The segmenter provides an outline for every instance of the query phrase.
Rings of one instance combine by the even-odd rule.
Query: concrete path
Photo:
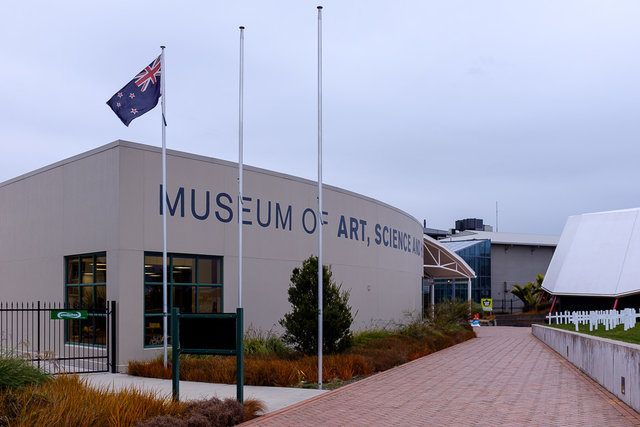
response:
[[[415,426],[419,425],[440,426],[497,426],[547,425],[558,426],[619,426],[640,425],[640,415],[602,388],[530,334],[530,328],[484,327],[477,329],[477,338],[305,401],[258,418],[242,425],[279,426]]]
[[[172,380],[139,377],[123,374],[96,373],[79,375],[86,379],[89,385],[98,388],[106,388],[117,391],[128,388],[153,391],[159,396],[171,398],[172,392]],[[325,393],[325,391],[310,389],[278,387],[244,386],[244,400],[254,398],[263,401],[266,405],[266,413],[274,411]],[[232,385],[185,381],[180,381],[180,401],[199,400],[215,397],[222,399],[230,397],[236,399],[236,386]]]

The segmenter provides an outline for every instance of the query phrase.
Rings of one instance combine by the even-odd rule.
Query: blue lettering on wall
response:
[[[342,237],[347,238],[347,230],[346,223],[344,215],[343,214],[340,218],[339,222],[338,229],[337,237]]]
[[[328,221],[324,219],[328,216],[328,212],[326,211],[322,211],[322,223],[323,225],[327,225],[328,223]]]
[[[279,203],[276,203],[276,230],[280,225],[283,229],[287,229],[287,222],[289,223],[288,230],[291,231],[292,221],[292,208],[290,204],[287,208],[286,214],[284,218],[282,216],[282,212]]]
[[[226,211],[228,215],[227,217],[222,217],[219,210],[216,210],[215,215],[218,220],[222,222],[226,223],[230,222],[233,218],[233,212],[231,208],[222,201],[223,197],[230,204],[232,203],[232,199],[230,195],[226,193],[219,193],[216,198],[216,202],[217,206]]]
[[[242,207],[243,217],[243,221],[242,221],[244,225],[252,225],[252,221],[244,219],[244,213],[250,213],[251,211],[250,207],[244,207],[247,206],[244,202],[251,202],[252,198],[244,196],[243,195],[242,200],[243,202],[241,206]]]
[[[359,221],[361,228],[361,240],[364,241],[365,241],[365,228],[367,224],[367,221],[365,220],[359,220]]]
[[[358,238],[358,233],[357,235],[358,229],[358,220],[355,218],[351,217],[350,220],[350,239],[354,241],[354,234],[356,241]]]
[[[308,233],[309,234],[313,234],[315,231],[317,222],[315,212],[310,208],[306,208],[303,213],[302,218],[302,224],[304,231]],[[313,223],[312,227],[310,229],[307,225],[309,220],[308,219],[309,215],[307,214],[311,214],[311,219]]]
[[[257,198],[256,203],[257,203],[256,210],[256,215],[257,223],[262,227],[267,227],[270,225],[271,221],[271,205],[272,203],[269,199],[267,206],[267,218],[266,222],[262,222],[260,212],[261,214],[261,200]]]
[[[184,187],[179,187],[175,194],[171,196],[163,191],[163,186],[159,185],[159,212],[162,216],[164,207],[163,198],[170,216],[177,216],[178,209],[180,218],[185,216],[185,203],[189,203],[191,216],[196,220],[204,221],[214,216],[218,222],[227,223],[232,222],[234,214],[233,198],[226,192],[216,193],[208,190],[198,196],[196,188],[187,192]],[[242,202],[237,205],[242,209],[244,225],[251,226],[256,223],[263,228],[273,227],[275,222],[275,229],[292,231],[294,227],[294,214],[292,205],[282,204],[275,201],[243,196]],[[375,245],[395,249],[422,257],[423,251],[423,239],[421,234],[414,236],[400,229],[387,225],[376,223],[373,227]],[[371,236],[367,235],[367,230],[368,221],[360,218],[342,215],[337,222],[337,238],[342,238],[354,241],[361,241],[369,248],[371,241]],[[302,228],[308,234],[314,234],[317,229],[318,216],[313,208],[305,208],[300,217]],[[323,225],[329,225],[328,211],[322,211],[322,217]],[[215,194],[215,207],[211,202]],[[191,199],[186,201],[187,196]]]
[[[339,221],[338,228],[337,237],[343,237],[348,239],[353,240],[367,241],[366,236],[366,228],[367,221],[353,217],[349,217],[349,229],[347,232],[347,227],[346,220],[344,215],[342,215]],[[379,233],[380,226],[378,225],[375,230],[376,236],[376,244],[380,244],[380,231]]]
[[[193,217],[199,220],[205,220],[208,218],[210,211],[210,192],[206,190],[205,212],[203,215],[199,215],[196,211],[196,200],[195,189],[191,189],[191,212]]]
[[[166,196],[166,203],[168,207],[169,213],[172,217],[175,215],[177,208],[179,202],[180,204],[180,216],[184,218],[184,188],[180,187],[177,193],[173,206],[171,204],[168,193]],[[163,215],[163,209],[162,200],[163,188],[160,184],[160,215]]]

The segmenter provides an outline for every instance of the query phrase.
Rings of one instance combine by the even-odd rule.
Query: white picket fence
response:
[[[604,325],[605,330],[612,329],[623,323],[625,332],[631,328],[635,327],[637,319],[640,315],[640,309],[637,313],[634,308],[628,308],[623,310],[585,311],[579,311],[549,314],[545,317],[549,320],[550,325],[554,319],[556,324],[574,324],[577,332],[580,324],[589,324],[589,331],[597,330],[599,325]]]

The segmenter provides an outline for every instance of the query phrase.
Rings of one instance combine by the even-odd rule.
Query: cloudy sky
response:
[[[311,179],[317,179],[317,5],[323,5],[323,181],[391,204],[436,228],[451,228],[456,219],[478,217],[495,226],[497,201],[499,231],[560,235],[568,215],[640,206],[640,3],[636,0],[592,1],[588,0],[384,1],[161,1],[1,1],[0,50],[0,182],[118,139],[161,146],[160,108],[155,109],[125,127],[104,103],[160,52],[159,45],[166,45],[167,147],[237,162],[239,26],[245,25],[244,163]]]

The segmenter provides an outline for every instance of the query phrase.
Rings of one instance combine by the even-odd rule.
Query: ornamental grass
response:
[[[154,392],[130,388],[116,392],[108,388],[95,388],[87,386],[86,381],[76,376],[63,376],[58,376],[40,385],[33,385],[17,388],[6,388],[0,391],[0,426],[90,426],[94,427],[109,426],[132,426],[142,423],[146,426],[165,425],[196,425],[219,426],[235,425],[253,418],[265,410],[264,404],[254,399],[245,400],[244,408],[234,399],[219,400],[215,398],[196,402],[175,402],[168,396],[161,396]]]
[[[19,389],[7,389],[0,393],[0,417],[4,419],[7,425],[16,426],[56,425],[99,426],[131,426],[142,420],[160,415],[182,415],[188,404],[181,402],[174,402],[169,399],[160,397],[152,392],[129,389],[118,392],[113,392],[107,389],[94,389],[86,386],[86,382],[75,376],[58,376],[39,386],[31,386]]]
[[[356,336],[354,342],[358,343],[344,353],[323,355],[323,382],[344,382],[385,370],[475,337],[475,333],[469,329],[452,330],[443,332],[424,326],[412,325],[391,333],[376,331],[363,332],[363,337]],[[244,385],[296,387],[315,382],[318,377],[317,356],[306,356],[299,354],[278,355],[261,353],[244,356]],[[180,380],[234,384],[236,376],[236,358],[227,356],[198,356],[182,355],[180,361]],[[171,364],[165,369],[161,358],[145,362],[129,362],[128,373],[132,375],[171,379]]]

